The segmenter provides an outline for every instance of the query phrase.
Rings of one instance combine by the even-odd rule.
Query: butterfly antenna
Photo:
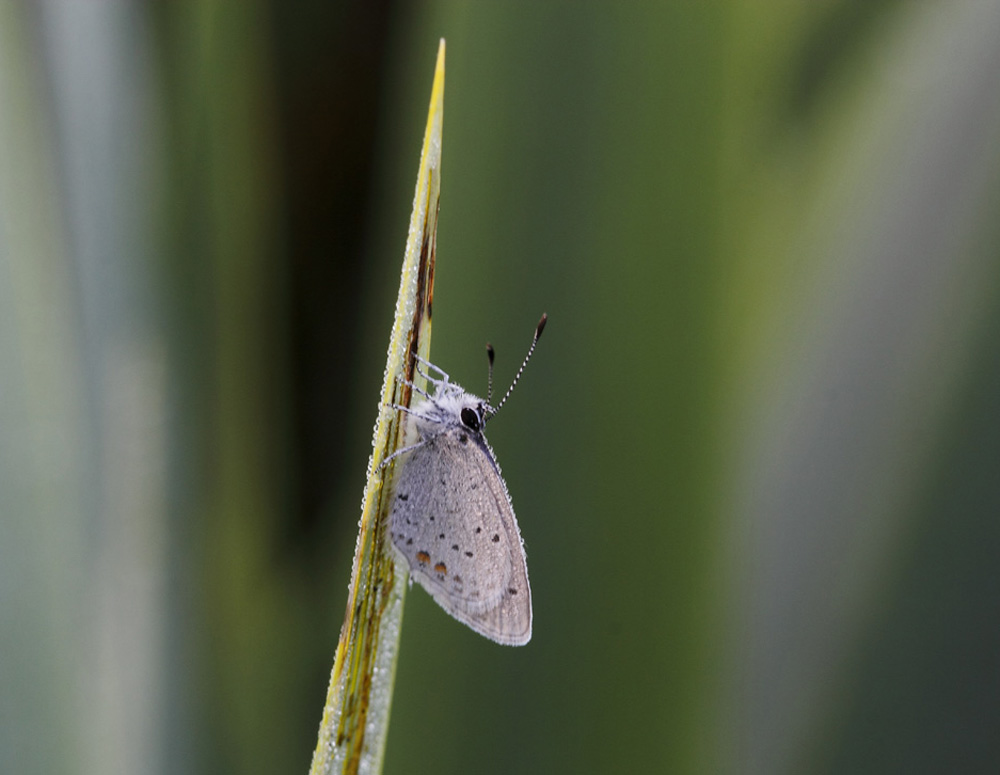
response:
[[[507,400],[513,391],[534,351],[538,341],[543,331],[547,321],[547,314],[543,314],[536,328],[533,340],[526,355],[524,360],[521,365],[505,395],[495,409],[491,409],[489,413],[491,416],[497,413]]]
[[[494,349],[490,343],[487,343],[486,348],[489,362],[488,373],[488,380],[487,405],[491,405],[492,401],[493,379],[493,373],[495,354]]]

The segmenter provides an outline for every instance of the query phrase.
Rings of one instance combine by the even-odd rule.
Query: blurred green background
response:
[[[448,618],[420,589],[408,594],[385,772],[931,773],[996,771],[1000,736],[1000,4],[986,0],[763,2],[219,2],[153,4],[0,0],[0,772],[306,773],[311,759],[339,632],[438,39],[447,38],[443,179],[432,355],[468,390],[485,390],[485,341],[497,347],[497,383],[512,377],[542,310],[551,318],[531,367],[490,432],[526,539],[535,610],[534,640],[522,650],[496,646]]]

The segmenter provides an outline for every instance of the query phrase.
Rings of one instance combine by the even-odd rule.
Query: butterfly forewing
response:
[[[455,426],[428,439],[403,457],[394,488],[390,530],[394,546],[406,559],[412,575],[447,612],[487,637],[505,644],[524,644],[531,638],[531,604],[525,557],[513,510],[491,451],[480,434]]]

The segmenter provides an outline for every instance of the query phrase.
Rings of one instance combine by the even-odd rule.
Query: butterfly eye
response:
[[[481,423],[479,415],[476,411],[469,407],[466,407],[461,410],[460,417],[463,424],[472,431],[479,431]]]

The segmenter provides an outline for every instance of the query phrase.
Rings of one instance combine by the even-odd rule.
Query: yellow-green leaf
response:
[[[440,43],[393,326],[389,344],[379,413],[375,428],[347,606],[310,774],[380,772],[385,745],[406,586],[406,569],[398,569],[386,536],[389,482],[392,464],[380,466],[402,444],[404,429],[400,412],[391,405],[410,406],[412,383],[423,382],[414,369],[415,355],[429,358],[442,140],[445,40]]]

